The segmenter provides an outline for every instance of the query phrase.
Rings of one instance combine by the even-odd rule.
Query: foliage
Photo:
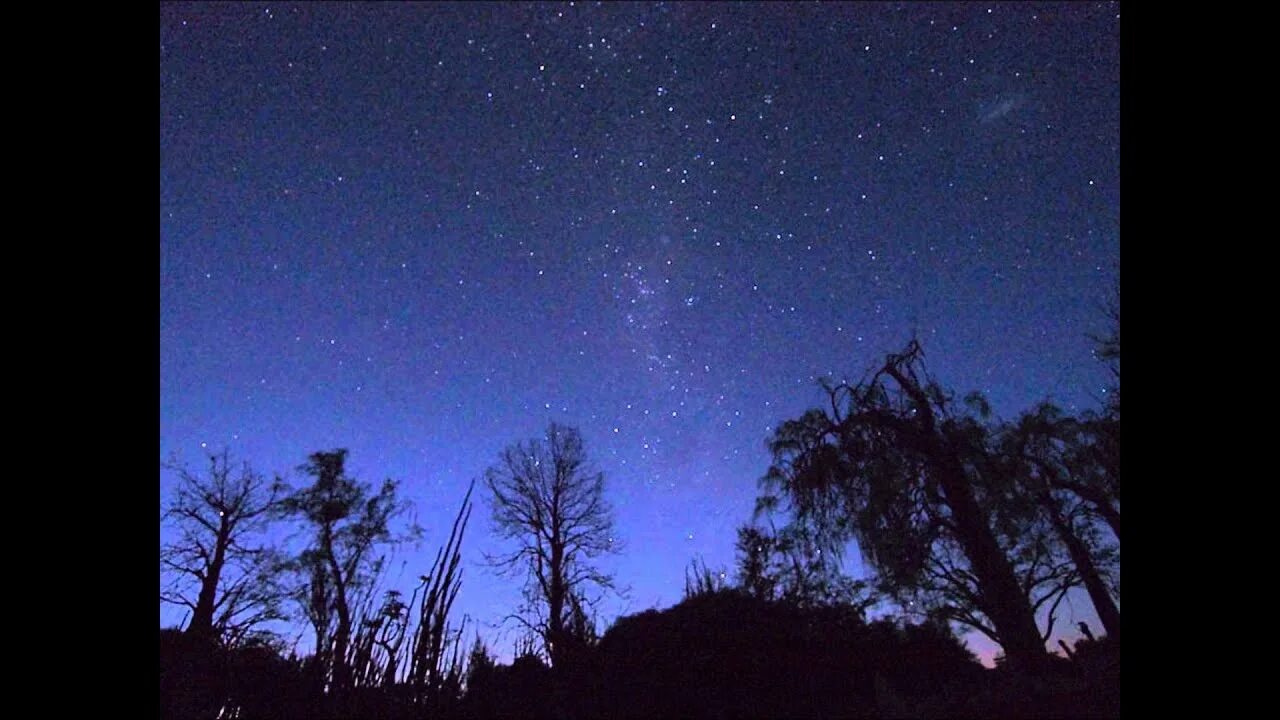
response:
[[[497,665],[484,642],[477,633],[472,649],[468,655],[465,688],[468,693],[483,693],[491,681]]]
[[[830,410],[815,409],[778,427],[769,445],[775,461],[763,481],[768,502],[786,501],[796,526],[826,552],[839,553],[847,539],[855,538],[865,559],[876,570],[880,588],[904,607],[919,607],[927,616],[965,624],[987,634],[1027,667],[1041,663],[1045,636],[1036,627],[1035,612],[1048,604],[1051,612],[1079,578],[1052,540],[1052,529],[1016,489],[1002,466],[988,408],[978,395],[959,403],[926,375],[921,348],[914,341],[858,384],[826,385]]]
[[[696,596],[716,593],[726,588],[726,573],[722,570],[712,571],[701,558],[695,558],[685,570],[684,598],[688,599]]]
[[[583,716],[625,718],[664,717],[879,717],[881,702],[876,693],[876,676],[897,693],[923,699],[940,694],[949,685],[970,682],[984,671],[947,629],[906,627],[886,622],[866,623],[857,609],[846,606],[800,607],[790,603],[757,599],[736,588],[694,595],[674,607],[620,618],[603,636],[596,655],[598,698]]]
[[[361,592],[367,598],[372,594],[373,582],[381,568],[382,559],[373,555],[375,546],[399,541],[390,526],[390,520],[405,509],[396,496],[397,484],[388,478],[375,494],[371,486],[348,476],[345,471],[346,449],[313,453],[299,471],[314,478],[312,485],[289,493],[281,502],[282,514],[302,520],[313,532],[311,543],[288,565],[298,579],[293,595],[303,607],[315,631],[318,665],[321,673],[340,691],[353,685],[349,654]]]
[[[879,601],[866,582],[847,577],[841,570],[838,553],[824,552],[808,525],[793,522],[780,529],[771,526],[767,529],[755,524],[742,525],[737,531],[737,571],[735,580],[738,588],[754,597],[765,600],[778,600],[804,607],[831,606],[849,606],[862,613]],[[767,498],[760,508],[772,507],[772,502]]]
[[[1064,416],[1056,407],[1045,403],[1002,429],[1000,440],[1007,471],[1015,479],[1016,490],[1046,519],[1080,576],[1101,621],[1109,634],[1119,635],[1119,611],[1113,596],[1118,596],[1119,574],[1119,497],[1111,495],[1106,470],[1094,461],[1094,437],[1086,422]],[[1104,531],[1103,522],[1111,527],[1113,537]]]

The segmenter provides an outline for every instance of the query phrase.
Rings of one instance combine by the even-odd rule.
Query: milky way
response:
[[[265,472],[289,473],[313,451],[346,446],[358,478],[398,478],[428,533],[423,551],[402,553],[406,588],[444,536],[465,488],[510,443],[536,435],[552,420],[578,426],[607,481],[627,550],[611,567],[632,592],[604,609],[603,619],[679,600],[686,563],[701,556],[713,567],[731,566],[734,527],[749,520],[772,427],[820,401],[819,377],[855,377],[916,334],[935,377],[961,392],[980,390],[1006,418],[1047,396],[1075,411],[1099,404],[1107,378],[1087,335],[1102,332],[1119,258],[1119,12],[1117,4],[650,4],[176,4],[160,8],[160,452],[192,462],[224,445]],[[505,648],[513,633],[496,627],[518,602],[518,588],[481,567],[480,553],[495,547],[484,522],[474,522],[464,548],[469,564],[459,605]],[[181,619],[162,607],[162,625]],[[162,496],[174,479],[161,472]]]

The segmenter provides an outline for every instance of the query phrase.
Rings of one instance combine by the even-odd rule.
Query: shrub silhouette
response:
[[[971,682],[984,671],[969,652],[948,632],[929,626],[899,627],[889,622],[866,623],[856,611],[845,607],[806,608],[754,598],[733,589],[697,595],[665,611],[649,611],[620,619],[603,637],[597,651],[598,705],[592,708],[598,715],[622,718],[675,717],[706,718],[733,717],[808,717],[859,718],[884,716],[891,701],[876,695],[892,694],[921,697],[940,694],[949,685]]]
[[[532,720],[555,717],[552,704],[553,690],[551,669],[533,654],[525,654],[516,658],[511,665],[498,665],[486,668],[482,673],[482,681],[469,689],[462,705],[462,715],[467,718],[518,718]]]
[[[1073,661],[1056,657],[1055,672],[1029,677],[1007,666],[989,672],[947,629],[932,624],[902,625],[886,620],[868,622],[850,606],[807,607],[756,598],[733,588],[695,594],[674,607],[622,617],[575,664],[552,669],[534,654],[523,654],[511,664],[477,667],[461,705],[440,709],[439,718],[488,718],[748,718],[1033,717],[1044,718],[1113,717],[1119,714],[1119,642],[1106,637],[1076,642]],[[233,710],[242,718],[419,718],[424,716],[392,688],[364,687],[346,698],[347,705],[336,707],[308,679],[302,664],[264,643],[228,650],[174,630],[161,630],[161,718],[212,718]]]
[[[220,714],[259,719],[314,717],[317,712],[307,704],[319,697],[306,683],[300,664],[280,656],[276,649],[265,643],[251,643],[232,649],[224,649],[210,639],[171,629],[161,629],[160,634],[160,716],[165,719],[212,718]]]

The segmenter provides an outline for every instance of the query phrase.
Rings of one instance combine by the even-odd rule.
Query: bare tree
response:
[[[604,496],[604,475],[589,466],[581,436],[578,430],[552,423],[544,437],[510,446],[502,452],[498,463],[487,470],[484,480],[491,496],[493,522],[499,535],[515,544],[513,552],[488,558],[491,564],[509,575],[525,577],[525,605],[517,619],[540,637],[552,665],[562,664],[574,644],[574,616],[586,605],[592,605],[614,587],[612,577],[602,571],[591,561],[603,555],[619,551],[621,546],[614,536],[612,511]]]
[[[174,460],[163,465],[178,476],[178,484],[161,517],[175,537],[160,547],[161,578],[168,578],[159,600],[188,608],[192,614],[186,633],[232,645],[263,622],[284,617],[279,607],[282,596],[271,574],[272,553],[261,537],[279,500],[280,484],[266,480],[245,462],[236,469],[227,450],[210,457],[208,475],[196,474]]]

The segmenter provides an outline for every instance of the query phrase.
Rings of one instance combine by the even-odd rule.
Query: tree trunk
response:
[[[1045,664],[1048,654],[1036,622],[1030,601],[1019,585],[1011,565],[990,529],[986,515],[978,505],[961,461],[937,424],[930,399],[914,378],[903,373],[896,364],[890,363],[884,369],[911,399],[917,410],[919,436],[916,442],[937,474],[944,500],[951,511],[957,540],[969,561],[978,585],[982,611],[991,621],[1007,658],[1016,667],[1026,672],[1037,673]]]
[[[333,664],[333,683],[336,689],[345,690],[350,687],[350,675],[347,659],[347,653],[350,641],[351,619],[347,600],[345,579],[333,551],[331,530],[328,526],[323,529],[322,549],[329,563],[334,582],[334,601],[337,614],[337,627],[334,635]]]
[[[1120,515],[1109,502],[1103,501],[1093,503],[1095,508],[1112,529],[1117,540],[1120,540]]]
[[[1022,670],[1034,672],[1043,666],[1047,653],[1028,598],[1021,590],[1011,566],[987,524],[985,515],[979,508],[958,460],[951,456],[940,474],[940,484],[956,528],[957,539],[970,563],[974,576],[978,580],[983,612],[990,618],[999,637],[999,641],[1009,661]]]
[[[1075,482],[1068,482],[1058,479],[1054,479],[1053,486],[1072,492],[1089,504],[1108,525],[1112,530],[1117,540],[1120,540],[1120,514],[1107,494],[1096,488]]]
[[[224,566],[226,553],[230,535],[227,518],[224,514],[220,522],[219,530],[215,542],[214,555],[207,568],[207,574],[202,580],[196,607],[187,631],[191,636],[209,640],[214,639],[213,621],[217,591],[221,572]]]
[[[1066,547],[1073,563],[1079,571],[1099,619],[1108,635],[1118,639],[1120,634],[1120,614],[1101,577],[1085,544],[1062,515],[1051,497],[1046,492],[1042,499],[1055,529]]]
[[[563,622],[566,599],[566,589],[564,585],[564,571],[563,544],[553,535],[551,551],[550,573],[551,577],[548,601],[549,608],[547,642],[550,660],[553,667],[561,664],[561,657],[564,644],[564,627]]]

